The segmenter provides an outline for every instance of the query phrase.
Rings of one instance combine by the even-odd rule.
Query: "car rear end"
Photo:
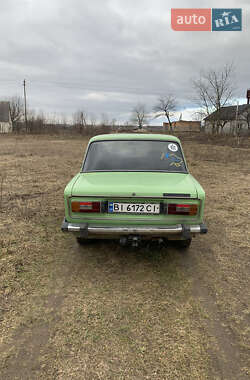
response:
[[[204,194],[200,193],[199,197],[191,198],[189,194],[182,194],[166,195],[158,198],[154,197],[143,197],[133,196],[129,197],[107,196],[98,197],[82,196],[71,196],[65,195],[65,207],[66,213],[65,220],[62,227],[63,231],[74,232],[77,236],[87,238],[97,238],[118,239],[123,236],[138,235],[143,239],[159,238],[162,237],[172,240],[185,239],[189,236],[193,236],[198,233],[206,233],[207,231],[202,219],[204,207]]]
[[[171,136],[141,135],[134,136],[105,135],[90,140],[82,171],[69,183],[65,190],[65,219],[62,226],[62,231],[75,233],[79,237],[85,239],[95,238],[118,239],[137,237],[141,239],[164,238],[175,240],[186,240],[199,233],[206,233],[207,229],[203,222],[203,218],[205,194],[201,186],[188,172],[180,143],[178,139]]]

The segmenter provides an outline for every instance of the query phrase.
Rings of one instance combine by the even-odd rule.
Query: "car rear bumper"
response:
[[[180,224],[161,227],[162,226],[90,226],[86,223],[79,224],[75,223],[70,223],[64,220],[60,229],[64,232],[71,232],[76,233],[80,236],[87,238],[118,238],[125,235],[138,235],[148,237],[165,237],[188,238],[196,234],[203,234],[208,232],[207,228],[204,223],[196,225],[190,225]]]

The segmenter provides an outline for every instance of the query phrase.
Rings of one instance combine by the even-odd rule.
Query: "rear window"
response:
[[[153,171],[176,172],[186,173],[187,171],[181,149],[178,143],[169,141],[127,140],[115,140],[111,141],[97,141],[90,144],[83,167],[83,172],[102,171]]]

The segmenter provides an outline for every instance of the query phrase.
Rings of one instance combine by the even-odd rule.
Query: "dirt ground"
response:
[[[63,193],[65,185],[80,167],[87,139],[37,136],[0,136],[0,354],[0,379],[116,379],[192,379],[239,380],[250,379],[250,206],[250,145],[244,140],[244,149],[207,143],[184,137],[183,144],[190,170],[203,186],[207,194],[205,216],[209,232],[194,239],[189,250],[185,254],[173,246],[161,248],[152,244],[139,249],[123,248],[114,242],[99,242],[83,247],[78,246],[73,236],[61,233],[60,228],[64,214]]]

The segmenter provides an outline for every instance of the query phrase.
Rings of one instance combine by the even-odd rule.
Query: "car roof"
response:
[[[172,135],[158,134],[153,134],[133,133],[117,133],[113,134],[104,134],[95,136],[90,139],[89,143],[96,141],[111,140],[143,140],[172,141],[180,143],[180,140],[176,137]]]

